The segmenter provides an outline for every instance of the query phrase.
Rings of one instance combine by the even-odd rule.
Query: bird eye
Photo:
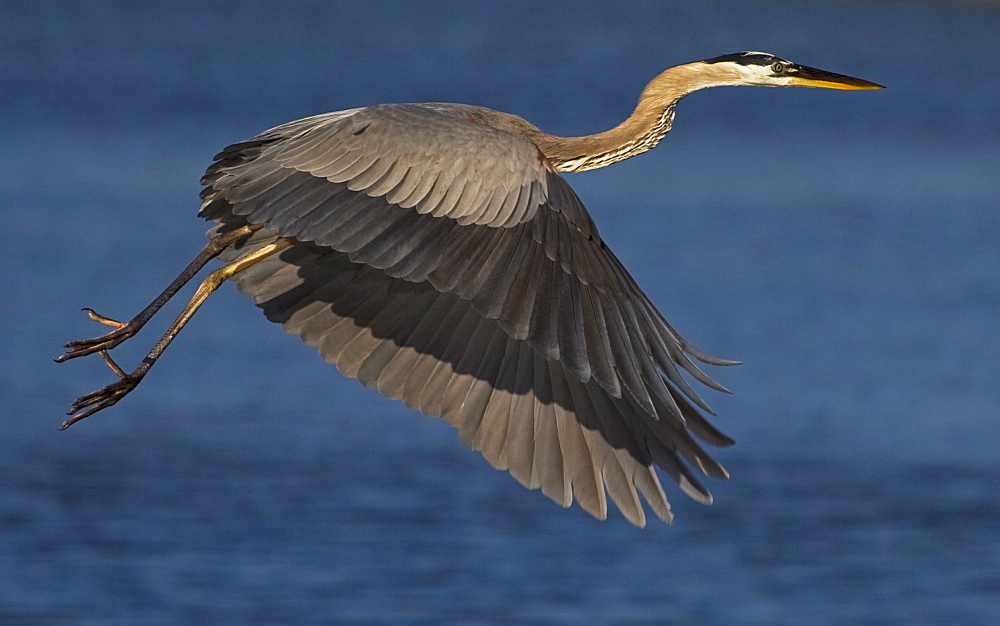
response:
[[[774,62],[771,67],[773,74],[782,74],[785,70],[785,66],[779,62]]]

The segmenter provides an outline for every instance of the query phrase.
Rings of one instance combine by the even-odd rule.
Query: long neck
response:
[[[645,152],[655,147],[671,127],[674,116],[674,107],[681,98],[697,89],[724,83],[720,76],[720,82],[706,81],[702,75],[698,81],[692,81],[695,63],[671,68],[663,72],[651,81],[642,92],[637,106],[630,116],[615,128],[597,134],[577,137],[561,137],[547,134],[537,131],[530,136],[556,170],[563,172],[578,172],[603,167]],[[700,70],[704,75],[704,64],[696,64],[702,66]]]

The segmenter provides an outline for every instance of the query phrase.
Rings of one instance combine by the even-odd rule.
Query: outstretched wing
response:
[[[633,523],[644,520],[634,492],[638,486],[662,518],[669,514],[651,464],[666,470],[694,498],[709,502],[710,495],[685,468],[681,457],[711,476],[726,472],[699,447],[690,434],[719,446],[732,442],[709,424],[695,406],[709,410],[679,372],[681,368],[709,386],[722,390],[688,358],[725,365],[690,346],[667,324],[603,242],[578,198],[528,138],[497,127],[497,113],[460,105],[383,105],[291,122],[224,151],[206,175],[202,214],[224,225],[245,221],[269,226],[259,237],[294,236],[301,244],[239,276],[240,286],[276,321],[315,346],[344,372],[431,415],[442,415],[460,429],[464,443],[481,450],[494,466],[508,468],[521,481],[568,505],[573,492],[589,512],[604,517],[603,484]],[[594,474],[598,488],[585,487],[582,476]],[[562,458],[561,479],[550,468]]]

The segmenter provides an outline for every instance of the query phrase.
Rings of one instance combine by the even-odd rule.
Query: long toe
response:
[[[64,421],[60,429],[64,430],[74,423],[92,415],[115,404],[137,386],[142,377],[127,376],[101,389],[81,396],[73,402],[68,413],[70,419]]]
[[[125,327],[127,324],[104,316],[89,308],[83,308],[82,310],[87,312],[88,316],[91,319],[100,323],[119,329]]]
[[[121,326],[101,336],[82,340],[70,341],[63,346],[68,350],[65,354],[61,355],[55,359],[58,363],[104,350],[110,350],[135,334],[133,327],[128,324],[122,324]]]

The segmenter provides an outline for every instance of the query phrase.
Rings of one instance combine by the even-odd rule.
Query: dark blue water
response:
[[[990,622],[1000,615],[1000,162],[1000,8],[988,2],[577,3],[4,3],[0,9],[0,189],[3,362],[0,379],[0,622],[130,623],[439,620],[470,622]],[[195,217],[199,176],[219,148],[289,119],[376,102],[441,100],[477,103],[520,114],[552,133],[581,134],[606,129],[627,114],[644,82],[666,66],[744,49],[763,51],[889,85],[882,92],[722,89],[698,93],[680,105],[675,130],[649,155],[571,179],[619,256],[679,331],[712,353],[746,362],[717,376],[737,393],[709,398],[738,446],[718,453],[734,478],[712,483],[717,504],[703,508],[668,487],[678,521],[636,530],[615,513],[604,523],[524,489],[459,444],[449,425],[413,413],[343,378],[229,287],[214,296],[133,396],[62,434],[55,430],[70,400],[112,380],[99,360],[52,364],[61,343],[100,331],[77,310],[84,305],[123,319],[137,311],[201,248],[205,226]],[[125,365],[135,363],[167,319],[116,351]]]

